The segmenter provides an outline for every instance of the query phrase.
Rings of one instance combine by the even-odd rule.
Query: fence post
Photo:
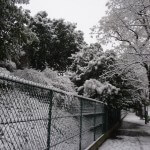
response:
[[[81,150],[82,146],[82,119],[83,115],[82,117],[83,107],[83,102],[81,97],[80,99],[80,130],[79,141],[80,139],[79,144],[79,150]]]
[[[108,129],[109,128],[108,125],[108,109],[106,105],[104,107],[104,120],[103,118],[104,122],[103,126],[104,125],[103,133],[104,132],[105,133]]]
[[[118,116],[120,122],[121,120],[121,109],[119,109],[119,118]]]
[[[50,150],[50,143],[51,145],[50,141],[50,138],[51,134],[50,136],[51,132],[51,123],[52,109],[52,104],[53,92],[50,90],[49,94],[50,96],[49,110],[48,117],[48,122],[47,135],[47,150]]]
[[[94,104],[94,142],[96,139],[96,127],[95,129],[96,123],[96,101]]]

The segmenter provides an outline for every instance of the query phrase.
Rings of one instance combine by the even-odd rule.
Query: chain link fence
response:
[[[28,81],[4,74],[0,74],[0,150],[81,150],[86,148],[91,144],[99,137],[110,128],[120,119],[120,110],[110,110],[106,109],[107,106],[99,101],[87,98],[69,93],[48,87],[43,85]]]

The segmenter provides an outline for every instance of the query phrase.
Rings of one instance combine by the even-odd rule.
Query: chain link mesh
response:
[[[105,125],[105,117],[106,113],[104,107],[105,105],[95,100],[93,100],[79,96],[72,95],[61,91],[53,90],[47,87],[13,77],[2,75],[0,75],[0,150],[65,150],[80,150],[84,149],[90,145],[94,141],[103,134],[103,129]],[[115,121],[117,121],[117,117]]]

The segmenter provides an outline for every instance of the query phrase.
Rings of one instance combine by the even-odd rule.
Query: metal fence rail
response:
[[[81,150],[86,148],[101,135],[105,132],[115,123],[120,119],[120,111],[116,110],[107,110],[106,108],[107,106],[99,101],[65,92],[45,86],[28,81],[16,78],[17,77],[7,76],[3,74],[0,74],[0,150]]]

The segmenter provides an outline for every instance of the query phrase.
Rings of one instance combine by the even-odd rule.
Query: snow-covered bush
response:
[[[18,78],[23,78],[23,79],[32,81],[38,83],[54,87],[68,92],[75,92],[73,85],[73,84],[70,80],[68,76],[58,76],[56,71],[52,71],[51,69],[46,68],[43,72],[32,69],[17,70],[12,74],[14,75],[20,77]]]
[[[58,72],[56,71],[52,71],[51,69],[47,68],[41,73],[44,74],[45,78],[51,79],[51,83],[53,86],[54,87],[62,90],[68,92],[72,92],[74,93],[75,91],[73,83],[70,81],[69,76],[65,75],[67,76],[58,76]]]
[[[1,67],[0,68],[0,73],[2,73],[8,75],[11,73],[6,69]]]
[[[60,90],[66,91],[67,92],[76,93],[72,82],[70,80],[68,76],[59,76],[57,75],[57,71],[52,71],[51,69],[47,68],[43,71],[39,71],[31,69],[18,70],[13,73],[13,75],[18,76],[20,78],[21,78],[32,81],[38,83],[46,85],[51,86],[52,89],[56,88]],[[62,107],[64,105],[66,107],[68,107],[68,111],[71,106],[79,106],[79,101],[73,97],[64,95],[65,94],[59,94],[61,93],[54,92],[55,106],[58,107]]]
[[[94,55],[90,57],[92,59],[88,59],[89,57],[88,58],[87,56],[87,60],[83,60],[87,63],[83,65],[79,60],[79,64],[75,58],[76,65],[76,75],[71,77],[73,78],[71,79],[75,84],[78,87],[83,86],[86,80],[92,79],[96,79],[99,80],[99,76],[100,76],[109,71],[112,70],[116,61],[116,56],[115,52],[111,51],[102,52],[97,51],[93,54]],[[91,52],[86,51],[83,53],[86,53],[91,54]]]
[[[39,71],[32,69],[26,69],[22,70],[17,70],[12,74],[19,77],[20,78],[22,78],[26,80],[33,81],[34,82],[43,84],[51,86],[52,84],[51,83],[51,79],[45,78],[44,74],[43,74]]]
[[[117,88],[109,83],[108,82],[102,83],[95,79],[89,79],[91,80],[86,80],[86,82],[84,84],[84,95],[90,97],[95,97],[97,98],[102,97],[102,101],[103,101],[107,102],[108,100],[107,99],[113,96],[118,94],[119,90],[119,88]]]
[[[73,56],[74,58],[73,71],[75,71],[75,75],[74,73],[71,78],[72,82],[76,85],[76,87],[78,94],[79,94],[93,98],[96,98],[107,103],[111,104],[115,107],[122,107],[122,97],[123,97],[127,96],[122,94],[123,93],[122,88],[126,88],[124,84],[125,83],[120,75],[119,75],[114,71],[116,68],[118,60],[117,54],[113,51],[103,51],[102,48],[97,48],[97,46],[93,48],[89,47],[87,49],[83,50],[78,54]]]

